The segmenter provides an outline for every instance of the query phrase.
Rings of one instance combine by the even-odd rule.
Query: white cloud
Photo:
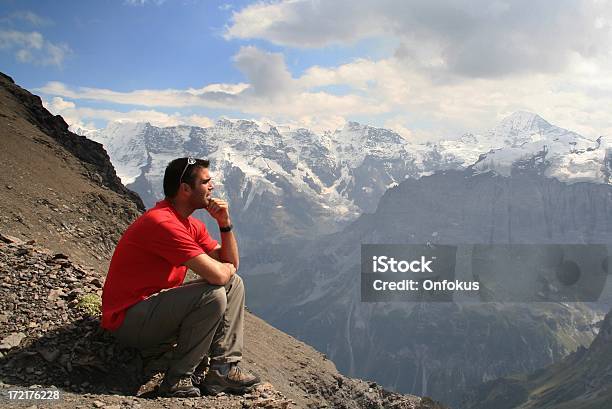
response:
[[[5,51],[14,50],[16,59],[21,62],[28,63],[33,63],[38,65],[47,66],[51,65],[61,67],[66,57],[72,52],[68,45],[64,44],[56,44],[44,39],[43,35],[38,32],[25,32],[13,30],[0,30],[0,49]]]
[[[393,56],[375,61],[363,58],[334,67],[311,66],[299,77],[293,77],[287,68],[282,54],[265,52],[254,47],[242,47],[235,57],[236,63],[248,79],[246,83],[224,84],[208,84],[200,88],[155,90],[145,89],[123,92],[97,88],[73,88],[58,82],[50,82],[39,90],[48,95],[74,100],[82,99],[151,108],[130,110],[128,114],[114,111],[76,109],[79,118],[88,116],[116,120],[127,116],[159,123],[195,123],[200,119],[186,117],[178,113],[171,115],[160,113],[155,108],[172,108],[201,107],[239,112],[246,118],[265,118],[294,127],[307,127],[318,131],[334,129],[343,125],[345,121],[358,119],[379,126],[390,127],[409,140],[439,139],[459,136],[466,131],[474,131],[493,126],[498,119],[517,110],[528,110],[538,113],[551,122],[591,137],[612,133],[612,121],[609,116],[612,99],[612,65],[597,64],[577,53],[573,54],[567,69],[562,73],[544,73],[515,77],[487,78],[465,78],[461,81],[437,81],[418,67],[407,65],[403,59]],[[341,95],[331,90],[340,85],[344,90]]]
[[[157,6],[161,5],[165,3],[165,0],[124,0],[124,4],[131,6],[143,6],[148,4],[152,4]]]
[[[231,94],[238,94],[245,90],[245,89],[249,87],[249,84],[243,83],[239,83],[237,84],[211,84],[204,87],[200,89],[189,89],[188,92],[197,95],[205,94],[209,92],[219,92]]]
[[[29,62],[33,60],[33,56],[31,52],[29,50],[25,49],[21,49],[17,51],[15,55],[16,59],[20,62]]]
[[[384,124],[384,128],[390,129],[399,134],[404,139],[410,142],[418,142],[415,137],[414,132],[407,127],[406,116],[396,116],[387,120],[386,120]]]
[[[277,98],[271,99],[269,95],[259,96],[243,91],[230,97],[222,92],[217,92],[223,96],[213,100],[200,96],[209,94],[210,92],[195,94],[187,90],[140,90],[124,93],[104,89],[86,88],[72,89],[59,82],[52,82],[38,90],[46,94],[62,98],[90,100],[150,107],[169,107],[173,108],[200,107],[223,109],[242,112],[247,116],[267,116],[281,123],[299,124],[321,130],[329,128],[332,124],[343,124],[346,116],[361,114],[374,114],[384,112],[384,105],[375,104],[360,96],[354,95],[346,95],[340,96],[322,92],[297,92],[282,95],[282,102]],[[94,117],[109,120],[116,120],[120,117],[128,114],[133,118],[150,117],[159,113],[153,110],[133,110],[125,114],[113,111],[84,109],[79,110],[79,116],[98,115]],[[177,120],[187,123],[189,117],[182,117],[178,114],[171,116],[156,117],[146,121],[171,122]],[[221,88],[231,89],[234,87],[228,86]],[[251,90],[250,86],[244,90]]]
[[[19,10],[21,11],[16,11],[6,16],[0,18],[0,23],[6,23],[12,25],[20,24],[24,22],[33,26],[38,27],[48,26],[53,24],[53,21],[47,18],[41,16],[31,11],[23,10]]]
[[[365,94],[369,100],[378,102],[385,113],[382,125],[394,129],[404,136],[409,132],[412,139],[456,137],[465,131],[474,131],[493,126],[501,117],[518,110],[527,110],[538,113],[551,122],[591,137],[601,134],[612,134],[612,120],[609,116],[612,98],[612,69],[585,63],[582,57],[574,56],[578,60],[571,64],[567,72],[555,74],[540,74],[514,78],[486,79],[466,79],[462,81],[438,83],[416,68],[410,69],[401,61],[393,57],[377,61],[371,61],[362,59],[333,68],[311,67],[298,82],[313,86],[317,84],[349,86],[354,93]]]
[[[22,11],[17,11],[10,14],[6,19],[11,21],[18,20],[26,22],[34,26],[41,27],[51,25],[53,24],[52,20],[41,16],[31,11],[21,10]]]
[[[187,116],[181,116],[180,118],[181,124],[197,126],[202,127],[210,127],[214,125],[214,121],[210,118],[204,116],[194,115]]]
[[[241,72],[243,72],[250,82],[250,90],[244,90],[247,92],[251,91],[254,96],[266,98],[272,98],[293,92],[294,85],[294,81],[285,64],[284,58],[282,54],[265,52],[253,46],[239,48],[240,49],[234,58],[236,65]]]
[[[0,48],[7,49],[14,46],[39,50],[43,48],[44,42],[43,36],[37,32],[30,32],[30,33],[11,30],[0,30]]]
[[[349,44],[365,38],[386,37],[400,43],[395,55],[409,65],[440,79],[449,80],[449,76],[491,78],[517,74],[559,72],[565,70],[574,52],[585,58],[601,58],[609,53],[612,43],[610,22],[612,11],[607,2],[594,0],[513,0],[481,1],[465,0],[415,1],[393,1],[389,0],[358,2],[347,0],[293,0],[281,2],[259,2],[234,12],[225,34],[225,38],[264,39],[276,44],[297,47],[323,47],[333,44]]]
[[[282,54],[264,52],[254,47],[245,47],[240,49],[235,58],[236,63],[248,79],[250,83],[228,84],[210,84],[201,88],[154,90],[147,89],[128,92],[119,92],[107,89],[81,87],[73,88],[59,82],[50,82],[38,90],[46,94],[63,98],[91,100],[146,107],[166,107],[175,108],[198,107],[239,111],[246,115],[258,117],[265,116],[273,118],[279,122],[300,122],[319,129],[323,126],[344,122],[344,118],[352,115],[381,113],[388,108],[385,104],[357,94],[341,95],[311,89],[318,86],[315,79],[293,78],[287,69]]]
[[[215,123],[208,117],[196,115],[184,115],[180,113],[169,114],[153,110],[134,110],[123,112],[107,109],[98,109],[83,107],[77,107],[75,103],[64,99],[60,97],[54,97],[49,101],[43,99],[43,106],[55,115],[61,115],[68,124],[82,127],[83,128],[92,128],[91,121],[95,120],[131,122],[148,122],[153,125],[163,127],[181,125],[189,125],[205,127],[211,126]],[[85,123],[89,120],[89,124]]]
[[[239,38],[243,39],[254,38],[260,38],[268,40],[277,44],[301,47],[319,47],[331,44],[352,42],[358,39],[384,33],[384,28],[377,14],[368,12],[375,8],[366,3],[341,0],[337,1],[295,1],[290,1],[269,3],[265,2],[258,2],[233,13],[231,25],[227,29],[225,35],[227,39]]]
[[[237,84],[227,85],[214,84],[200,89],[179,90],[175,89],[157,90],[139,90],[128,92],[120,92],[107,89],[83,87],[73,89],[60,82],[52,81],[37,90],[45,93],[75,99],[83,99],[110,102],[121,104],[151,107],[173,107],[177,108],[190,106],[223,107],[230,105],[244,88]]]
[[[65,44],[55,44],[48,42],[46,44],[46,57],[43,57],[42,61],[42,65],[49,65],[62,66],[63,62],[67,55],[71,53],[71,49]]]
[[[75,102],[65,100],[60,97],[53,97],[51,102],[45,103],[45,107],[50,110],[55,114],[76,108]]]

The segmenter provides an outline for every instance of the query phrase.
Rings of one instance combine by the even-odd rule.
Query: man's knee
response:
[[[222,317],[226,310],[227,306],[227,296],[224,287],[218,287],[204,294],[203,294],[200,306],[205,309],[207,314],[218,317]]]
[[[229,289],[227,285],[226,287],[228,291],[233,290],[236,292],[243,293],[244,291],[244,284],[242,279],[238,274],[234,274],[228,283],[229,287]]]

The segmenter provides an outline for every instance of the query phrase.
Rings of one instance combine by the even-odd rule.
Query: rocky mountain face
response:
[[[256,255],[243,261],[242,267],[250,292],[250,303],[253,310],[276,326],[313,345],[332,359],[342,372],[355,376],[367,376],[394,390],[433,395],[454,406],[460,405],[463,388],[513,373],[536,369],[557,361],[580,347],[590,343],[597,331],[595,324],[603,315],[583,304],[547,303],[502,304],[498,303],[360,303],[360,244],[412,244],[597,243],[609,243],[612,238],[612,189],[609,185],[588,183],[567,184],[524,169],[510,177],[470,170],[442,172],[415,180],[406,180],[384,194],[375,213],[363,215],[341,232],[309,242],[263,249]]]
[[[464,402],[465,408],[476,409],[487,409],[493,407],[503,409],[601,409],[610,407],[612,400],[612,390],[610,386],[612,382],[612,312],[609,312],[603,321],[598,335],[588,348],[582,347],[557,363],[529,374],[520,374],[488,382],[473,389]]]
[[[39,98],[18,87],[7,76],[1,76],[0,92],[0,130],[2,162],[0,208],[3,216],[0,220],[0,303],[4,306],[0,316],[0,386],[2,390],[59,388],[62,400],[53,403],[60,408],[86,407],[111,408],[164,408],[178,406],[232,408],[318,408],[322,407],[438,409],[444,407],[430,399],[398,394],[385,390],[377,384],[348,378],[339,374],[331,361],[310,347],[275,329],[251,314],[247,314],[245,333],[246,344],[245,365],[257,373],[266,381],[251,394],[243,397],[224,396],[195,399],[150,399],[156,378],[144,385],[143,370],[139,355],[116,344],[110,335],[99,328],[100,296],[108,262],[118,238],[128,225],[143,209],[142,202],[119,183],[101,145],[68,132],[61,118],[53,117],[42,108]],[[9,402],[3,391],[0,403]],[[137,391],[142,393],[141,398],[132,396]]]
[[[69,127],[61,116],[52,116],[43,106],[40,97],[33,95],[27,91],[15,85],[13,79],[0,72],[0,79],[3,92],[3,105],[9,110],[16,110],[12,116],[4,112],[2,116],[6,119],[3,124],[10,129],[19,131],[18,126],[23,119],[36,128],[40,132],[51,138],[69,153],[77,158],[84,168],[83,174],[99,184],[131,200],[138,206],[139,210],[143,210],[143,205],[138,195],[126,188],[118,177],[108,155],[101,145],[69,131]],[[40,135],[32,135],[32,139],[44,144],[44,141],[34,138]]]
[[[144,208],[138,196],[124,187],[117,176],[108,156],[101,145],[68,131],[68,126],[61,117],[55,117],[43,108],[40,98],[15,85],[9,77],[0,74],[0,133],[1,139],[0,160],[2,167],[0,174],[0,220],[5,233],[27,240],[34,240],[55,251],[71,255],[88,264],[106,264],[122,231]]]

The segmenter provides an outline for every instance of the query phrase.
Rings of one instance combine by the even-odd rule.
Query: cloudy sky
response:
[[[348,120],[394,129],[407,139],[416,141],[456,137],[465,132],[487,129],[505,116],[520,109],[535,112],[551,122],[591,137],[612,134],[612,0],[462,0],[414,1],[304,0],[252,2],[181,0],[54,1],[0,0],[0,70],[13,77],[18,84],[42,96],[48,108],[72,123],[87,127],[101,127],[114,120],[148,121],[160,126],[183,124],[209,126],[220,117],[243,118],[320,130],[340,128]]]

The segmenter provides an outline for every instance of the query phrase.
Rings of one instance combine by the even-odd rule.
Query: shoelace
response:
[[[242,369],[237,365],[233,365],[227,375],[229,379],[232,379],[237,381],[241,381],[249,377],[245,375],[243,375]]]
[[[177,387],[181,388],[182,387],[193,387],[193,383],[192,382],[191,377],[184,377],[180,379],[179,380],[177,386]]]
[[[236,365],[232,365],[229,370],[227,374],[227,377],[231,379],[239,379],[240,374],[240,370],[238,366]]]
[[[205,378],[205,373],[203,372],[199,373],[195,373],[195,371],[191,378],[192,380],[192,384],[197,385],[198,385],[203,383]]]

